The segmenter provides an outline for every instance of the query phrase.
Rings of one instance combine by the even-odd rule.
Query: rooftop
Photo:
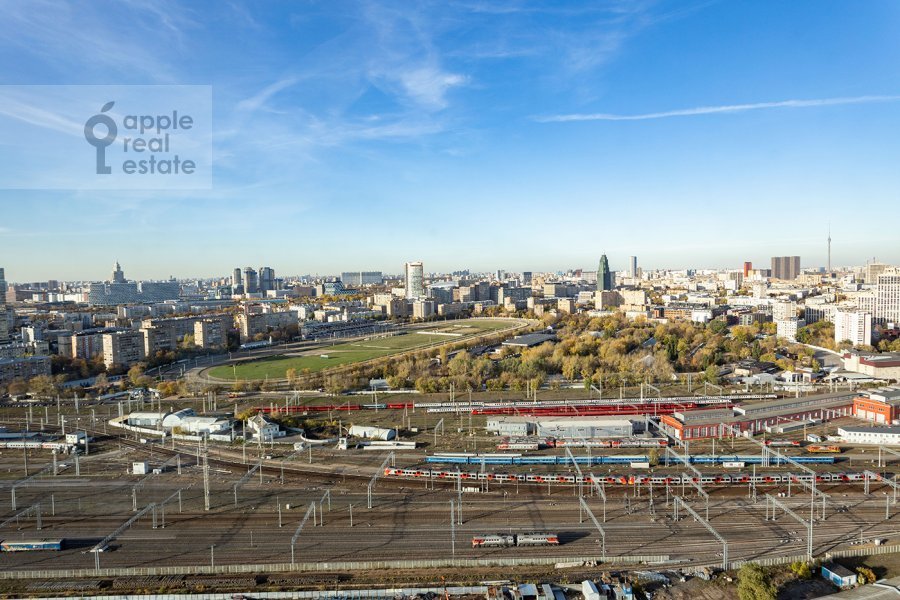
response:
[[[514,337],[502,343],[506,346],[529,347],[536,346],[546,342],[553,342],[557,340],[556,334],[542,333],[532,333]]]
[[[841,427],[838,432],[857,433],[878,433],[896,435],[900,435],[900,426],[884,426],[880,427],[874,426],[861,426],[859,427]]]
[[[830,562],[822,565],[822,567],[833,573],[843,578],[848,577],[854,576],[855,574],[847,568],[837,563]]]

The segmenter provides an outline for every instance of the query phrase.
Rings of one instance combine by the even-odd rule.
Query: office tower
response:
[[[613,277],[609,267],[607,256],[605,254],[601,256],[597,272],[597,291],[609,291],[613,289]]]
[[[532,281],[533,273],[529,271],[525,271],[522,275],[523,275],[523,285],[527,285],[525,286],[531,285]]]
[[[126,281],[123,270],[118,262],[116,262],[112,274],[111,281],[114,283],[125,283]]]
[[[258,285],[258,291],[265,292],[275,289],[275,271],[270,267],[260,267],[258,276],[259,280]]]
[[[411,299],[417,299],[425,296],[424,285],[424,275],[423,264],[420,260],[413,262],[407,262],[405,266],[405,288],[406,298]]]
[[[849,340],[855,346],[866,345],[871,344],[872,334],[872,315],[866,312],[852,310],[837,310],[834,315],[835,335],[835,342],[838,343]]]
[[[249,294],[256,293],[258,290],[258,283],[257,272],[251,267],[244,267],[244,277],[243,281],[244,289],[244,293]]]
[[[232,281],[232,294],[243,294],[243,283],[242,272],[240,268],[236,268],[233,270]]]
[[[636,278],[638,275],[638,262],[636,256],[631,256],[629,262],[630,267],[629,272],[629,278]]]
[[[875,311],[874,318],[876,323],[883,325],[891,323],[897,324],[900,323],[900,269],[891,267],[883,271],[877,278],[877,284],[875,292]]]
[[[776,279],[787,280],[792,280],[796,279],[800,272],[800,256],[782,256],[780,257],[771,257],[771,263],[772,277]]]
[[[752,262],[746,261],[748,262],[744,262],[743,267],[743,274],[744,278],[748,278],[749,274],[752,269]]]

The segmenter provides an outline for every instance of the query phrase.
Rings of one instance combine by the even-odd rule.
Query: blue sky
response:
[[[457,2],[230,2],[0,0],[0,84],[207,84],[213,86],[214,189],[177,192],[0,190],[0,261],[10,280],[103,278],[118,259],[132,278],[226,275],[234,265],[272,265],[279,274],[328,273],[359,269],[399,272],[405,260],[422,259],[428,270],[551,270],[594,267],[602,251],[617,270],[635,253],[643,267],[737,267],[746,259],[765,266],[772,254],[800,254],[805,266],[824,265],[827,229],[831,223],[835,265],[860,264],[870,257],[900,263],[900,244],[890,222],[897,213],[900,165],[900,4],[890,0],[855,3],[834,0],[534,2],[472,0]],[[16,149],[0,139],[0,162]]]

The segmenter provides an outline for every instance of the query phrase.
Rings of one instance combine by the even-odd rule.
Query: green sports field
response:
[[[232,380],[284,379],[288,369],[294,368],[299,376],[307,372],[312,373],[335,367],[369,360],[420,348],[459,342],[478,335],[513,327],[517,322],[511,321],[475,320],[465,320],[436,324],[423,330],[433,333],[409,333],[387,337],[373,337],[357,341],[337,343],[300,356],[279,355],[248,361],[234,365],[223,365],[210,369],[209,374],[212,378]]]

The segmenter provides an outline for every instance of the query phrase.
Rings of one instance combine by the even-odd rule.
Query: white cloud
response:
[[[441,109],[447,106],[446,94],[451,88],[463,85],[467,79],[462,75],[446,72],[438,68],[430,66],[426,66],[399,73],[400,82],[408,96],[418,103],[431,108]]]
[[[900,101],[900,96],[890,95],[875,95],[871,96],[844,97],[819,99],[794,100],[713,106],[705,106],[667,111],[629,115],[602,113],[577,113],[534,117],[536,121],[542,122],[617,121],[632,121],[662,119],[676,117],[693,116],[728,113],[733,113],[780,108],[798,108],[845,105],[891,102]]]
[[[263,107],[270,98],[279,92],[296,84],[300,79],[296,77],[288,77],[279,80],[261,90],[256,94],[237,103],[236,107],[240,110],[246,110],[253,111]]]

